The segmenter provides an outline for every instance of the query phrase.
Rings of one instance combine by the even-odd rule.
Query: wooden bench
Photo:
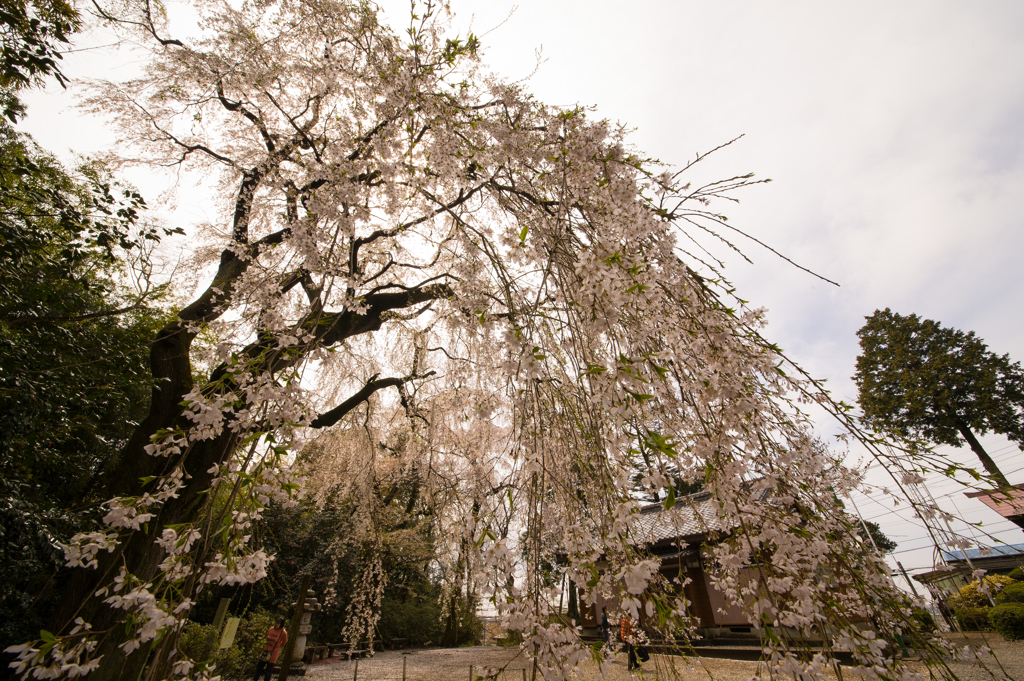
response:
[[[391,650],[399,649],[403,649],[408,647],[408,638],[391,638],[388,642],[389,646]]]

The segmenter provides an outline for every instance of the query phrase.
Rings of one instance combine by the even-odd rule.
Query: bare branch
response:
[[[334,408],[318,416],[310,423],[310,427],[319,429],[329,427],[334,425],[361,403],[367,400],[377,391],[388,387],[398,387],[419,378],[424,378],[434,375],[434,370],[425,374],[380,379],[375,375],[368,380],[362,389]]]

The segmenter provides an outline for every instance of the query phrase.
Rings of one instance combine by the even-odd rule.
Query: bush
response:
[[[178,642],[178,649],[197,663],[212,662],[215,666],[215,673],[224,678],[240,678],[250,675],[254,670],[258,653],[265,645],[266,632],[273,624],[271,617],[266,611],[260,608],[250,612],[241,619],[233,644],[227,649],[221,651],[216,647],[219,642],[217,630],[211,625],[205,625],[189,622],[185,625]]]
[[[1011,579],[1018,581],[1024,581],[1024,568],[1018,567],[1010,571],[1007,576]]]
[[[996,604],[1013,603],[1024,603],[1024,583],[1020,582],[1008,585],[1000,592],[995,597]]]
[[[965,631],[980,631],[989,627],[989,622],[988,615],[990,608],[984,607],[963,607],[955,609],[955,615],[961,626]]]
[[[948,598],[948,606],[955,611],[964,608],[976,608],[990,606],[988,598],[981,590],[979,581],[976,580],[960,588],[959,593]],[[1015,582],[1008,577],[1001,575],[990,575],[983,578],[989,593],[994,597],[1003,588]]]
[[[933,615],[926,609],[918,607],[913,607],[911,611],[911,618],[921,632],[927,634],[933,633],[938,629]]]
[[[217,643],[217,630],[211,625],[204,625],[191,622],[187,622],[179,638],[178,645],[178,650],[197,662],[204,662],[210,659]]]
[[[991,608],[988,615],[991,626],[1006,639],[1011,641],[1024,639],[1024,604],[1020,603],[1010,602]]]

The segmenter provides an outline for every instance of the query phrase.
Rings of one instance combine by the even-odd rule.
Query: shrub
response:
[[[262,608],[257,608],[247,613],[242,619],[237,630],[233,646],[238,648],[243,656],[254,661],[259,651],[263,649],[266,642],[266,633],[274,624],[272,615]]]
[[[988,598],[981,590],[979,581],[976,580],[960,588],[959,593],[948,598],[948,606],[955,611],[961,608],[976,608],[990,606]],[[1008,577],[1001,575],[990,575],[983,578],[985,586],[993,597],[1003,588],[1015,582]]]
[[[517,647],[522,644],[524,638],[521,631],[514,630],[512,631],[504,631],[501,637],[497,641],[498,645],[505,647]],[[600,646],[601,642],[595,642],[595,645]]]
[[[210,659],[217,641],[217,630],[211,625],[204,625],[191,622],[187,622],[180,636],[178,643],[178,649],[183,653],[197,662],[203,662]]]
[[[989,627],[988,613],[991,608],[983,607],[962,607],[955,610],[955,615],[961,626],[965,631],[980,631]]]
[[[215,673],[224,678],[237,678],[250,675],[254,670],[258,653],[264,647],[266,633],[273,623],[270,615],[261,608],[250,612],[241,619],[233,644],[227,649],[220,650],[216,647],[219,641],[217,630],[211,625],[205,625],[189,622],[185,626],[179,639],[178,648],[181,652],[199,663],[212,661],[215,666]]]
[[[1007,586],[995,596],[995,600],[996,604],[1013,603],[1024,603],[1024,581],[1007,585]]]
[[[266,632],[273,624],[273,618],[264,608],[256,608],[245,615],[240,621],[233,645],[226,650],[219,650],[214,660],[216,664],[215,673],[225,678],[240,677],[251,675],[254,670],[258,654],[263,648],[266,642]]]
[[[911,619],[922,633],[929,634],[934,633],[937,629],[936,623],[934,617],[928,610],[918,607],[914,607],[911,611]]]
[[[988,615],[991,626],[1006,639],[1011,641],[1024,639],[1024,604],[1020,603],[1010,602],[991,608]]]
[[[1024,568],[1018,567],[1010,571],[1007,576],[1011,579],[1018,581],[1024,581]]]

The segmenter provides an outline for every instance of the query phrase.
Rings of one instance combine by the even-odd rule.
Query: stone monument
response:
[[[305,676],[306,666],[303,659],[305,650],[307,637],[311,632],[311,617],[314,612],[320,611],[322,607],[315,598],[310,598],[311,590],[305,600],[298,631],[295,639],[292,660],[289,670],[289,676]],[[291,607],[293,611],[297,607],[297,603],[292,602]]]

